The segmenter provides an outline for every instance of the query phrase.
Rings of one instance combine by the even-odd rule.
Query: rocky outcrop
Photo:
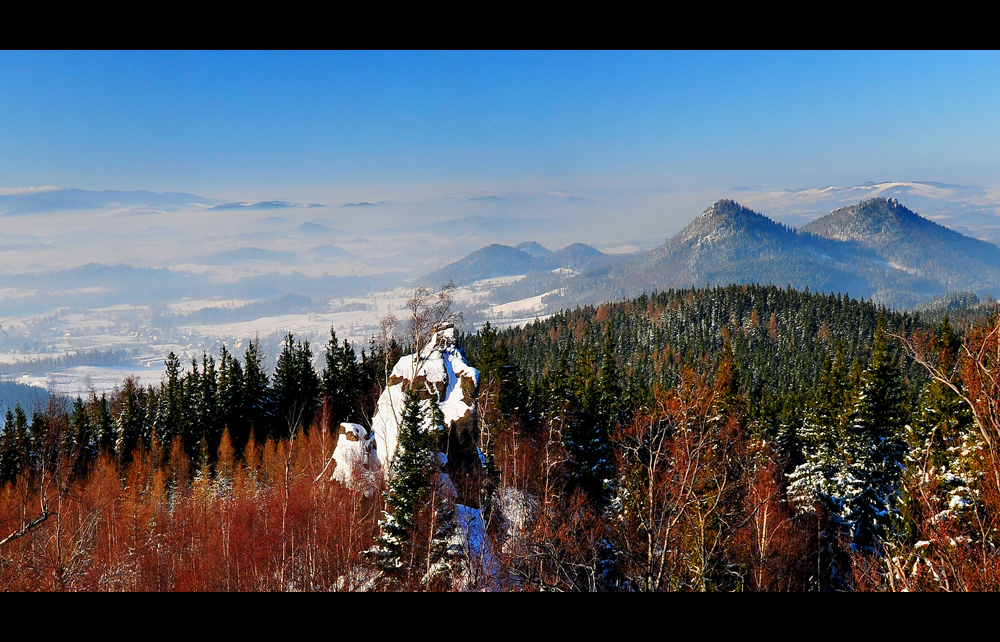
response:
[[[375,437],[373,432],[358,424],[345,422],[340,424],[337,443],[333,455],[336,466],[330,478],[352,486],[360,486],[365,490],[377,488],[378,478],[381,473],[381,463],[378,456]]]
[[[432,397],[436,399],[444,416],[444,435],[438,449],[447,455],[449,470],[469,469],[480,465],[476,408],[479,380],[479,372],[467,363],[455,344],[454,328],[449,324],[438,328],[420,353],[403,356],[392,370],[387,387],[381,394],[372,423],[378,450],[386,467],[390,468],[395,451],[404,404],[404,392],[412,387],[427,405]]]

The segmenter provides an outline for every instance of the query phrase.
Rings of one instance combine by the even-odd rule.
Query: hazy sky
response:
[[[1000,53],[64,53],[54,53],[0,53],[0,187],[52,186],[187,192],[232,199],[275,198],[337,202],[441,197],[445,195],[588,190],[612,194],[754,186],[789,188],[888,180],[930,180],[1000,187]]]

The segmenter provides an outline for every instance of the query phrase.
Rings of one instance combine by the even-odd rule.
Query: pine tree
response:
[[[241,454],[250,437],[250,427],[248,419],[245,415],[244,373],[239,361],[232,356],[223,345],[220,358],[218,386],[218,408],[220,423],[224,431],[228,428],[232,446],[237,455]]]
[[[335,427],[340,423],[354,418],[359,395],[362,375],[353,347],[345,340],[342,345],[338,344],[335,330],[331,327],[331,337],[326,346],[325,366],[321,376],[322,394],[325,400],[330,425]]]
[[[843,515],[852,535],[852,545],[858,550],[870,553],[879,553],[890,528],[906,451],[902,438],[907,417],[902,377],[897,362],[889,348],[883,321],[879,322],[874,339],[871,365],[862,374],[852,409],[847,433],[848,465],[844,480],[847,485]]]
[[[791,503],[799,509],[811,510],[816,502],[831,502],[839,513],[845,490],[842,481],[842,474],[846,463],[842,446],[846,416],[847,376],[844,365],[844,352],[839,348],[833,361],[827,356],[824,360],[819,381],[811,402],[804,415],[801,427],[797,431],[797,437],[802,449],[803,463],[799,465],[789,477],[788,497]]]
[[[413,542],[418,520],[429,495],[435,457],[434,446],[434,437],[429,431],[423,430],[424,411],[416,391],[408,389],[406,393],[396,452],[387,486],[385,501],[387,510],[383,516],[378,546],[379,556],[379,568],[397,579],[403,579],[403,574],[412,567],[417,557]]]
[[[273,399],[268,376],[263,366],[263,355],[260,351],[259,339],[255,339],[248,344],[244,355],[243,380],[243,413],[255,434],[255,440],[262,444],[268,436],[271,429],[273,410]]]
[[[165,360],[166,372],[166,380],[162,385],[158,401],[158,409],[156,423],[156,436],[160,443],[169,444],[180,432],[183,419],[183,392],[181,388],[180,373],[180,360],[174,352],[170,352]]]
[[[929,523],[944,511],[959,512],[973,504],[970,488],[976,476],[969,456],[974,450],[975,434],[972,414],[969,408],[954,391],[938,381],[933,380],[923,387],[912,422],[906,428],[905,440],[907,448],[906,467],[898,504],[898,516],[895,527],[911,545],[918,539],[926,539],[928,534],[916,530]],[[961,344],[946,315],[938,329],[934,349],[943,370],[950,371],[957,362]]]
[[[312,354],[308,341],[295,342],[290,331],[286,336],[282,351],[277,360],[273,382],[276,416],[274,417],[276,434],[286,436],[299,427],[308,430],[313,421],[320,394],[320,382],[312,364]]]
[[[0,483],[12,480],[16,477],[20,464],[17,449],[17,444],[14,414],[11,407],[6,407],[5,419],[2,433],[0,433]]]

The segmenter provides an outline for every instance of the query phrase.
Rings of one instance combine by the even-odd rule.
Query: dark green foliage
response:
[[[933,524],[934,516],[949,508],[950,500],[957,497],[967,501],[973,499],[970,488],[975,486],[975,473],[970,469],[976,448],[971,409],[951,389],[936,380],[925,385],[914,409],[912,419],[905,432],[907,450],[906,465],[894,528],[903,542],[912,545],[927,535],[915,530],[919,524]],[[934,334],[933,349],[944,371],[952,371],[958,359],[961,342],[946,314]]]
[[[321,376],[322,394],[331,429],[335,428],[342,422],[360,420],[359,398],[362,390],[362,365],[358,363],[353,346],[345,340],[342,344],[338,344],[335,331],[331,327],[331,336],[326,348],[325,366]]]
[[[759,437],[776,444],[787,478],[789,499],[800,509],[816,505],[822,514],[832,514],[846,536],[854,536],[858,550],[879,550],[893,513],[902,462],[902,438],[909,408],[928,377],[922,369],[901,360],[899,348],[889,345],[887,332],[908,334],[924,327],[916,318],[848,297],[816,294],[767,286],[748,285],[664,292],[624,302],[563,312],[523,328],[464,336],[461,341],[477,366],[487,373],[501,352],[527,375],[529,395],[523,417],[528,435],[553,421],[559,425],[571,460],[565,468],[568,482],[598,501],[602,498],[596,464],[604,463],[597,448],[605,435],[648,402],[652,384],[674,387],[684,365],[714,377],[721,416],[737,416]],[[602,356],[599,367],[592,356],[599,348]],[[826,533],[834,549],[837,532]]]
[[[123,462],[127,462],[131,459],[133,451],[140,442],[148,443],[151,422],[147,422],[147,406],[150,400],[150,395],[140,387],[135,379],[127,378],[118,394],[118,407],[117,412],[113,412],[113,427],[116,437],[114,448]]]
[[[218,384],[218,405],[219,421],[224,430],[228,428],[233,447],[236,452],[242,452],[250,438],[251,428],[250,418],[246,410],[245,376],[239,360],[233,357],[223,345],[220,356]]]
[[[15,421],[15,414],[13,408],[7,407],[2,431],[0,435],[0,481],[9,481],[15,478],[18,472],[22,467],[24,462],[19,446],[19,431]],[[19,403],[14,407],[23,415]]]
[[[367,421],[373,416],[380,392],[387,384],[391,371],[403,353],[403,349],[400,343],[393,337],[388,337],[386,341],[378,341],[372,336],[368,351],[362,350],[359,366],[359,377],[357,409],[361,418]]]
[[[506,343],[502,341],[499,332],[488,322],[477,335],[479,339],[478,348],[474,358],[470,358],[470,364],[477,368],[480,374],[481,382],[494,382],[496,386],[496,402],[499,413],[506,418],[512,418],[520,412],[527,393],[524,380],[520,375],[518,367],[513,363]]]
[[[160,396],[159,411],[157,423],[156,435],[161,444],[169,444],[177,436],[181,435],[181,427],[184,421],[184,393],[180,379],[181,368],[179,360],[175,353],[170,352],[165,361],[166,371],[166,380],[163,384]]]
[[[249,343],[245,351],[243,371],[244,378],[242,387],[244,412],[257,441],[263,442],[267,436],[271,426],[273,414],[273,395],[269,383],[269,378],[263,366],[264,357],[260,350],[259,340],[255,340]]]
[[[423,429],[425,417],[418,395],[411,389],[407,389],[396,451],[385,495],[386,511],[381,527],[379,566],[390,574],[400,572],[412,556],[413,539],[421,511],[430,494],[432,475],[435,471],[435,452],[436,436],[430,431]]]
[[[868,553],[880,553],[891,528],[906,449],[903,441],[904,429],[909,416],[898,352],[891,348],[884,329],[884,321],[880,320],[874,334],[870,366],[862,370],[857,360],[850,376],[845,372],[843,350],[838,350],[833,361],[824,361],[820,380],[806,412],[799,434],[804,461],[790,474],[789,499],[799,510],[812,509],[821,504],[828,510],[840,516],[842,528],[856,550]]]
[[[826,356],[824,360],[819,380],[796,434],[802,460],[790,476],[789,499],[798,509],[813,508],[816,502],[826,502],[840,513],[843,491],[840,475],[844,464],[844,442],[851,397],[842,349],[838,349],[833,360]]]
[[[93,417],[92,423],[94,424],[96,432],[95,439],[97,450],[113,454],[116,440],[109,402],[106,395],[102,393],[100,399],[92,396],[89,403],[90,407],[90,411]]]
[[[30,459],[43,448],[39,438],[58,431],[59,453],[73,445],[74,465],[83,471],[100,451],[114,455],[122,466],[128,464],[137,448],[168,451],[174,439],[179,437],[190,464],[199,472],[210,466],[227,427],[235,454],[240,457],[252,435],[259,441],[287,435],[292,424],[306,428],[314,421],[321,388],[308,342],[295,341],[289,333],[279,359],[273,387],[264,368],[264,356],[256,339],[247,345],[242,363],[224,346],[217,361],[207,353],[184,369],[175,353],[170,353],[165,360],[165,377],[160,387],[143,387],[133,378],[127,379],[111,395],[91,396],[89,400],[76,399],[69,412],[40,411],[31,423],[19,404],[7,409],[10,420],[0,433],[0,479],[10,479],[34,465]],[[353,348],[346,342],[335,349],[341,413],[359,408],[359,390],[372,383],[354,357]]]
[[[274,435],[286,436],[300,427],[307,430],[311,426],[320,397],[320,382],[312,364],[312,353],[308,342],[296,341],[290,331],[286,337],[282,351],[277,360],[273,382],[275,413]]]
[[[606,484],[615,477],[609,435],[612,422],[618,418],[612,413],[618,402],[614,396],[618,387],[607,378],[599,376],[589,350],[585,344],[568,377],[569,386],[559,386],[560,397],[556,398],[556,411],[562,413],[564,443],[570,457],[569,478],[572,487],[578,487],[598,506],[603,507],[610,498],[610,489]],[[606,369],[612,369],[614,364],[608,363]],[[559,377],[565,377],[566,373],[560,373]]]
[[[74,472],[79,473],[84,471],[86,466],[97,453],[92,423],[85,404],[82,398],[78,396],[74,401],[69,421],[69,442],[78,445],[82,452]],[[67,449],[70,444],[66,444]]]
[[[892,520],[899,481],[904,468],[905,446],[902,439],[908,415],[902,377],[898,364],[899,357],[890,348],[884,329],[884,324],[880,322],[875,334],[871,364],[862,375],[848,423],[847,439],[849,472],[845,476],[847,485],[844,511],[846,520],[851,529],[853,545],[859,550],[875,553],[880,552]]]
[[[478,411],[485,457],[481,504],[491,535],[502,535],[501,484],[520,491],[540,509],[520,534],[525,553],[575,577],[569,586],[634,587],[621,559],[661,552],[680,553],[702,537],[714,541],[670,572],[681,578],[696,565],[705,589],[781,586],[790,571],[802,576],[786,586],[851,588],[850,565],[861,559],[879,565],[906,545],[928,540],[928,531],[974,519],[982,513],[969,412],[955,394],[907,362],[892,335],[924,336],[945,371],[954,372],[961,335],[947,320],[935,328],[914,317],[848,298],[753,285],[670,291],[623,302],[566,311],[523,328],[499,331],[490,325],[458,341],[481,375]],[[316,374],[308,344],[287,336],[271,387],[256,340],[247,347],[243,364],[223,348],[217,362],[207,354],[184,370],[171,354],[162,387],[143,388],[130,379],[111,395],[37,410],[30,423],[20,406],[8,411],[0,437],[0,482],[46,468],[62,454],[84,448],[91,458],[103,448],[124,464],[140,448],[164,447],[171,436],[182,435],[190,462],[205,481],[223,428],[229,426],[238,458],[255,426],[259,438],[287,435],[289,408],[314,408],[321,390],[330,421],[367,417],[374,405],[374,391],[401,354],[400,346],[385,339],[355,360],[353,349],[330,332],[322,378]],[[381,541],[371,552],[397,588],[445,586],[449,571],[444,553],[451,504],[437,501],[446,494],[436,451],[444,449],[440,408],[408,391],[386,502]],[[689,444],[677,436],[711,435],[697,454],[701,473],[691,491],[665,468],[650,506],[671,505],[685,521],[675,542],[646,549],[611,527],[628,515],[629,485],[650,453],[650,434],[670,437],[672,449],[657,451],[664,461],[683,461]],[[678,417],[697,408],[700,423],[693,434]],[[682,375],[701,382],[697,388],[675,387]],[[624,439],[633,432],[632,461],[623,455]]]
[[[523,328],[504,330],[493,340],[507,351],[509,358],[527,380],[528,389],[546,390],[542,382],[558,369],[564,354],[571,365],[585,349],[603,354],[608,333],[624,394],[641,396],[654,383],[676,386],[681,368],[687,363],[707,374],[715,374],[727,345],[732,355],[735,373],[735,388],[745,403],[742,410],[749,422],[769,438],[777,437],[784,418],[791,418],[807,404],[817,384],[824,360],[833,357],[839,345],[845,363],[868,363],[878,317],[884,315],[889,332],[908,333],[922,325],[910,315],[891,312],[874,304],[837,295],[823,295],[769,286],[735,285],[717,288],[672,290],[623,302],[562,312]],[[483,335],[464,335],[460,341],[474,363],[479,365]],[[535,396],[523,402],[528,414],[538,419],[545,409]],[[904,375],[913,383],[926,381],[926,373],[910,363]]]

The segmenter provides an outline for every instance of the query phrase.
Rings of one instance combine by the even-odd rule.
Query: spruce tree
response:
[[[78,460],[75,472],[84,471],[87,464],[96,454],[96,449],[94,441],[93,429],[83,399],[78,396],[73,403],[70,424],[73,442],[79,446],[82,455]]]
[[[911,545],[918,539],[926,538],[915,530],[947,509],[953,518],[973,505],[971,490],[976,476],[970,455],[975,449],[976,433],[973,429],[973,417],[969,408],[953,390],[935,380],[925,385],[917,402],[912,422],[906,428],[905,438],[907,449],[906,466],[898,503],[898,517],[895,527]],[[938,329],[934,348],[943,371],[951,371],[957,363],[961,344],[946,315]]]
[[[609,425],[620,394],[610,375],[605,378],[603,385],[595,370],[589,347],[585,343],[578,357],[570,379],[570,404],[567,409],[566,440],[567,450],[571,458],[570,482],[587,494],[596,506],[603,508],[611,497],[605,482],[614,476],[609,436]],[[613,368],[613,359],[609,359],[608,368]]]
[[[387,485],[385,500],[387,510],[383,516],[379,541],[379,567],[386,573],[399,579],[416,556],[413,541],[420,513],[430,493],[431,477],[435,464],[434,436],[423,428],[425,413],[416,391],[409,388],[406,392],[396,451]]]
[[[11,407],[6,407],[5,419],[2,434],[0,434],[0,483],[12,480],[16,477],[20,464],[17,449],[17,444],[14,414]]]
[[[312,364],[312,354],[308,341],[295,341],[290,331],[286,336],[282,351],[277,360],[273,382],[276,416],[274,417],[276,434],[286,436],[300,426],[307,430],[313,421],[320,394],[320,382]]]
[[[95,416],[94,423],[96,431],[96,440],[98,450],[109,454],[114,452],[116,437],[113,420],[111,416],[109,400],[104,392],[98,400],[95,394],[90,401],[95,408],[94,412]]]
[[[199,413],[199,430],[200,438],[207,440],[209,451],[214,454],[221,439],[222,425],[219,414],[218,380],[214,357],[203,352],[201,365],[200,386],[197,395],[197,406]]]
[[[902,438],[907,418],[902,376],[885,334],[884,321],[880,321],[875,333],[871,365],[862,374],[850,417],[846,441],[849,452],[849,467],[843,481],[847,484],[843,515],[852,535],[852,543],[856,550],[872,553],[880,553],[891,524],[906,451]]]
[[[803,461],[789,477],[788,497],[792,505],[800,509],[811,509],[816,502],[831,502],[836,511],[841,510],[844,494],[843,471],[846,464],[842,447],[846,409],[847,381],[843,350],[838,349],[835,359],[831,361],[828,355],[824,360],[819,381],[812,399],[804,415],[801,427],[796,432],[802,451]]]
[[[183,392],[181,388],[180,371],[180,360],[174,352],[170,352],[165,360],[166,372],[166,380],[162,385],[158,401],[158,408],[156,424],[156,436],[160,443],[169,444],[180,432],[183,419]]]
[[[321,386],[330,424],[334,427],[355,417],[357,402],[361,391],[360,387],[362,376],[361,368],[357,361],[353,347],[345,340],[342,345],[338,344],[335,330],[331,328],[331,335],[326,347],[325,366],[321,376]]]
[[[255,434],[255,439],[259,442],[263,442],[270,434],[273,412],[273,399],[268,376],[263,365],[263,355],[260,351],[259,340],[255,338],[247,347],[244,355],[243,380],[243,412]]]
[[[114,422],[116,438],[115,447],[121,462],[126,463],[130,461],[134,450],[139,444],[148,441],[148,435],[145,429],[145,420],[144,397],[142,389],[138,387],[135,378],[125,378],[123,388],[120,393],[121,403],[121,409]]]
[[[241,454],[246,444],[249,440],[249,423],[245,415],[244,382],[244,375],[240,362],[229,353],[223,345],[220,358],[218,386],[218,408],[220,424],[223,430],[228,428],[233,448],[237,455]]]

